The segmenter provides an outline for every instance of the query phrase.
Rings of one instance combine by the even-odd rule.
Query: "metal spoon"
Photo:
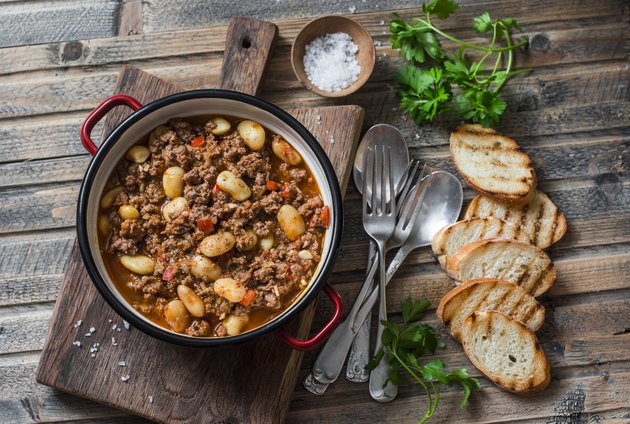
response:
[[[380,140],[389,140],[392,154],[392,162],[395,170],[394,177],[397,182],[395,190],[397,196],[406,182],[400,180],[404,172],[405,167],[409,160],[408,146],[401,132],[396,128],[387,124],[377,124],[367,131],[358,147],[353,166],[353,178],[356,186],[360,193],[366,195],[370,193],[363,193],[363,173],[364,155],[367,148],[378,144]],[[367,382],[370,373],[365,370],[365,366],[370,359],[369,355],[371,315],[368,315],[355,337],[349,355],[348,364],[346,370],[346,380],[353,382]],[[368,268],[373,261],[375,254],[375,246],[372,240],[369,241]]]
[[[390,147],[392,154],[391,158],[394,170],[393,177],[396,182],[395,189],[397,195],[404,186],[406,181],[402,178],[409,163],[409,157],[407,145],[403,135],[397,128],[387,124],[377,124],[367,131],[357,149],[353,169],[353,178],[359,191],[363,194],[363,173],[364,155],[368,148],[384,144]],[[365,317],[366,324],[362,327],[361,334],[356,335],[358,339],[354,345],[360,348],[356,352],[367,352],[361,358],[353,358],[353,363],[359,363],[356,368],[359,372],[354,374],[351,369],[347,371],[347,377],[353,381],[367,381],[368,375],[363,369],[369,358],[369,321],[371,317]],[[324,393],[328,386],[336,377],[329,379],[325,382],[321,382],[314,378],[311,372],[304,381],[304,387],[312,393],[320,395]],[[368,266],[375,257],[375,247],[371,241],[368,259]],[[344,350],[338,370],[340,371],[348,351]],[[339,335],[342,330],[338,328],[331,336],[334,342],[335,334]],[[320,355],[325,355],[326,344]],[[391,195],[388,190],[387,199]]]
[[[430,175],[425,181],[424,193],[412,232],[400,248],[388,268],[386,278],[388,283],[411,251],[419,247],[430,245],[435,234],[444,227],[454,222],[458,219],[463,201],[463,191],[460,183],[454,175],[444,171],[437,171]],[[378,291],[376,287],[361,307],[356,315],[353,328],[361,324],[371,313],[372,309],[378,298]],[[392,391],[386,393],[380,389],[379,393],[381,402],[391,401],[397,395]],[[377,268],[373,264],[368,273],[368,278],[373,278]]]

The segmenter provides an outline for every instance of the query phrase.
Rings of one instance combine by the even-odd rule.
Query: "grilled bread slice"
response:
[[[471,202],[466,212],[465,218],[469,219],[475,217],[495,217],[519,226],[529,237],[534,244],[541,248],[545,248],[556,242],[565,234],[567,227],[566,219],[564,215],[545,193],[536,189],[529,204],[520,206],[509,206],[495,201],[485,196],[477,196]]]
[[[449,275],[460,282],[482,278],[499,278],[517,284],[534,297],[540,296],[552,286],[556,278],[556,272],[551,260],[543,250],[530,244],[512,240],[505,240],[489,239],[471,243],[461,248],[453,255],[448,258],[446,270]]]
[[[515,204],[525,204],[529,202],[536,186],[536,174],[531,160],[527,153],[513,140],[491,129],[475,124],[465,124],[457,127],[450,137],[450,150],[453,161],[457,169],[471,188],[500,202]]]
[[[463,321],[474,312],[489,311],[498,311],[513,319],[522,323],[534,333],[544,324],[545,309],[537,300],[523,289],[513,283],[498,279],[482,278],[468,281],[453,289],[442,298],[436,312],[438,316],[448,327],[453,337],[461,343],[463,335],[462,330]]]
[[[458,249],[467,244],[478,240],[494,238],[499,239],[512,239],[530,243],[529,237],[516,226],[494,217],[475,217],[470,219],[462,220],[443,228],[433,237],[432,247],[433,251],[442,267],[446,266],[447,257],[455,253]]]
[[[464,321],[462,326],[464,350],[474,366],[500,387],[511,392],[523,394],[537,392],[543,390],[550,383],[550,367],[544,352],[540,347],[533,332],[520,322],[511,319],[500,312],[489,311],[487,312],[475,312]]]

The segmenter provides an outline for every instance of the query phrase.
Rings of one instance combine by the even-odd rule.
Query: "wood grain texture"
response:
[[[396,1],[273,2],[260,0],[213,9],[219,3],[197,0],[169,2],[125,0],[98,2],[104,7],[119,3],[111,33],[89,34],[110,24],[107,17],[88,28],[76,19],[78,1],[61,11],[61,1],[0,0],[0,19],[8,19],[8,10],[19,11],[16,20],[39,8],[58,7],[60,19],[28,30],[39,34],[41,43],[0,49],[0,319],[0,409],[3,422],[138,423],[147,421],[122,411],[38,384],[34,378],[43,344],[43,332],[49,322],[74,240],[75,201],[83,170],[89,159],[77,139],[78,129],[87,112],[112,92],[121,64],[130,63],[184,89],[218,86],[228,18],[237,10],[250,17],[273,19],[281,32],[260,95],[286,108],[337,106],[347,102],[361,105],[366,112],[364,129],[383,121],[401,128],[414,158],[453,170],[448,155],[448,135],[459,119],[447,116],[429,125],[417,126],[400,113],[391,74],[404,63],[390,44],[387,27],[394,9],[408,19],[418,14],[418,2]],[[628,396],[630,289],[628,274],[630,243],[629,167],[630,101],[628,88],[630,43],[629,6],[626,0],[545,0],[526,3],[516,0],[491,1],[462,1],[458,13],[438,25],[466,41],[482,41],[470,28],[471,19],[487,9],[495,17],[515,17],[522,25],[531,47],[517,54],[516,64],[535,68],[532,74],[512,79],[503,91],[509,108],[498,130],[515,138],[533,157],[544,188],[569,216],[569,232],[550,252],[560,269],[558,283],[545,299],[549,318],[540,336],[553,367],[551,389],[533,401],[503,394],[482,379],[483,388],[466,410],[456,408],[462,395],[456,390],[446,390],[435,422],[584,423],[588,422],[627,423],[630,419]],[[341,101],[322,99],[302,89],[287,62],[293,39],[305,22],[328,11],[344,12],[368,28],[377,43],[377,61],[373,74],[364,89]],[[324,397],[314,397],[298,384],[294,387],[287,421],[293,423],[415,422],[426,398],[409,385],[402,388],[400,399],[388,406],[372,403],[364,386],[339,380]],[[351,184],[345,199],[345,226],[339,260],[330,279],[347,303],[352,301],[361,283],[367,252],[367,239],[360,222],[360,196]],[[452,287],[426,248],[412,253],[389,286],[388,299],[394,319],[399,319],[400,302],[407,296],[429,298],[434,303]],[[426,322],[436,326],[448,346],[439,355],[450,367],[472,366],[430,312]],[[142,34],[124,35],[129,9],[141,12]],[[321,325],[330,313],[328,302],[320,302],[314,314],[314,325]],[[317,352],[305,353],[299,373],[299,381],[309,372]],[[123,357],[128,349],[121,344],[98,352]],[[112,361],[109,369],[119,379],[122,370]],[[360,13],[350,14],[348,8],[354,5]],[[0,42],[15,35],[1,33]],[[202,27],[216,21],[220,26]],[[97,4],[90,0],[78,6]]]
[[[101,38],[115,35],[119,3],[117,0],[89,0],[53,1],[38,1],[14,3],[10,2],[4,4],[0,3],[0,27],[2,31],[0,38],[0,47],[28,44],[48,43],[52,42],[88,38]]]
[[[105,317],[114,314],[90,282],[75,244],[61,286],[37,374],[38,381],[65,391],[159,421],[170,423],[236,421],[283,422],[302,359],[302,353],[289,349],[277,338],[272,336],[241,346],[217,350],[201,350],[187,349],[161,342],[136,330],[119,336],[116,332],[106,332],[110,327]],[[309,128],[327,151],[343,187],[347,186],[351,161],[364,115],[362,109],[355,106],[339,106],[296,111],[296,117]],[[136,68],[125,67],[117,82],[115,92],[124,92],[145,103],[178,91],[176,87]],[[24,334],[20,329],[29,328],[27,316],[7,321],[6,327],[14,343],[6,346],[4,353],[17,353],[15,349],[32,348],[17,334]],[[72,344],[81,335],[71,325],[79,319],[103,330],[96,337],[83,340],[83,350]],[[299,339],[308,335],[315,308],[314,304],[289,326]],[[111,356],[117,353],[109,337],[116,337],[119,346],[126,346],[125,359],[131,366],[113,374],[110,369],[117,361]],[[118,108],[104,122],[104,135],[108,133],[129,114],[129,110]],[[144,370],[138,367],[133,379],[122,383],[120,372],[130,373],[132,363],[143,363]],[[101,343],[104,347],[94,359],[86,353],[91,343]],[[156,376],[150,372],[164,363],[174,364],[167,373]],[[257,79],[251,79],[237,82],[255,92]],[[99,376],[89,380],[84,377],[89,370]],[[160,400],[154,404],[148,401],[149,395]],[[158,393],[147,392],[147,383]],[[105,353],[107,344],[113,349]],[[72,362],[72,367],[62,366]],[[261,382],[252,386],[251,381]]]
[[[219,84],[220,88],[238,91],[253,95],[256,95],[259,89],[278,35],[278,27],[273,23],[240,17],[230,19],[227,31],[228,35],[225,42],[224,57]]]

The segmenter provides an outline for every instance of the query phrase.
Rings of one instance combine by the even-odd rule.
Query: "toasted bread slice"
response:
[[[482,278],[468,281],[453,289],[442,298],[436,312],[439,317],[448,327],[453,337],[461,343],[462,339],[462,322],[474,312],[489,311],[498,311],[513,319],[522,323],[535,333],[544,323],[545,309],[537,300],[523,289],[513,283],[498,279]]]
[[[508,222],[519,226],[529,237],[534,244],[541,248],[545,248],[558,241],[565,234],[567,227],[566,219],[564,215],[545,193],[536,189],[529,204],[521,206],[508,206],[497,202],[485,196],[477,196],[471,202],[466,212],[465,218],[482,217],[496,217]]]
[[[452,159],[457,169],[471,188],[500,202],[515,204],[525,204],[529,202],[536,186],[536,174],[531,160],[527,153],[513,140],[491,129],[475,124],[465,124],[457,127],[450,137],[450,148]]]
[[[446,270],[449,275],[460,282],[482,278],[499,278],[517,284],[534,297],[540,296],[552,286],[556,278],[556,272],[551,260],[543,250],[530,244],[512,240],[501,240],[492,239],[477,241],[464,246],[453,255],[448,258]]]
[[[530,243],[529,237],[516,226],[494,217],[476,217],[470,219],[462,220],[443,228],[433,237],[432,247],[433,251],[442,267],[446,267],[446,261],[447,257],[455,253],[458,249],[467,244],[478,240],[495,238],[496,239],[512,239]]]
[[[489,311],[485,312],[475,312],[464,321],[462,328],[464,350],[475,367],[501,388],[516,393],[531,393],[543,390],[550,383],[550,367],[544,352],[540,347],[533,332],[520,322],[513,320],[500,312]]]

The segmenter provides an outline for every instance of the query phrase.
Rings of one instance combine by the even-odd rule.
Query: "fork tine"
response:
[[[380,208],[381,206],[380,214],[385,215],[387,212],[387,193],[388,185],[389,164],[387,160],[388,149],[384,146],[382,146],[381,167],[380,166],[381,173]]]
[[[423,181],[426,175],[425,176],[427,166],[424,165],[419,175],[418,174],[417,182],[414,187],[413,191],[409,194],[410,198],[407,202],[405,210],[403,214],[399,219],[403,224],[403,228],[407,228],[408,225],[412,225],[416,215],[418,214],[417,209],[421,202],[424,196]]]
[[[395,216],[397,208],[396,207],[395,184],[393,174],[394,172],[392,164],[392,159],[391,148],[388,148],[387,162],[388,172],[388,179],[389,179],[388,183],[390,195],[390,214],[393,214]]]
[[[419,161],[413,160],[408,164],[407,169],[408,174],[406,178],[405,186],[403,188],[400,193],[400,199],[403,203],[405,198],[406,199],[412,186],[413,186],[414,177],[416,173],[419,166]]]
[[[370,166],[370,153],[372,149],[368,148],[365,153],[363,167],[364,172],[363,185],[363,190],[362,211],[364,218],[367,214],[368,210],[368,202],[372,206],[371,200],[368,196],[368,186],[371,190],[372,183],[371,182],[373,175],[373,171]]]

